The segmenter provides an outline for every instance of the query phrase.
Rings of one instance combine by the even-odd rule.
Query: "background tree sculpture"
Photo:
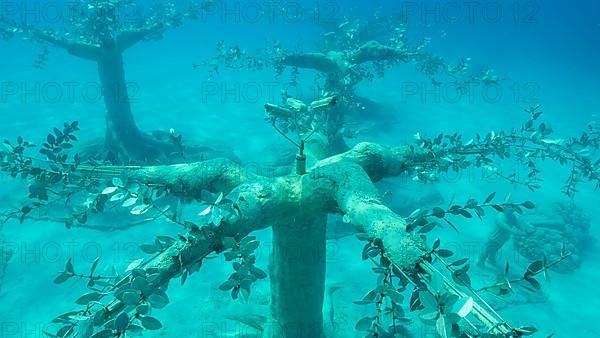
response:
[[[282,76],[287,68],[292,69],[290,82],[291,88],[304,87],[299,82],[300,69],[316,71],[318,75],[316,81],[311,85],[319,90],[312,91],[314,97],[291,97],[284,92],[282,105],[293,111],[302,109],[295,100],[312,100],[322,97],[336,97],[336,107],[330,110],[327,116],[306,144],[306,151],[311,154],[313,159],[321,159],[349,149],[345,139],[356,137],[356,133],[349,125],[349,120],[358,121],[358,128],[364,127],[365,122],[371,119],[388,120],[395,118],[389,112],[383,117],[383,109],[376,103],[356,93],[357,86],[364,81],[370,81],[384,76],[387,70],[400,64],[414,63],[418,71],[428,77],[434,86],[440,86],[443,81],[451,81],[462,94],[468,93],[469,83],[493,83],[501,80],[490,68],[480,69],[472,69],[467,60],[463,58],[456,64],[451,64],[439,56],[426,50],[430,39],[424,38],[416,43],[409,41],[406,18],[401,15],[375,16],[371,20],[347,19],[339,25],[323,25],[324,33],[318,44],[321,50],[308,52],[288,49],[279,41],[275,41],[261,54],[249,54],[238,46],[228,46],[223,43],[218,43],[216,56],[208,62],[210,78],[216,76],[220,66],[237,70],[261,70],[267,67],[274,67],[277,77]]]
[[[179,152],[177,142],[167,142],[159,140],[139,129],[135,121],[128,92],[132,84],[127,82],[123,62],[123,55],[129,48],[142,41],[159,40],[166,30],[180,26],[185,19],[195,19],[201,9],[191,6],[184,10],[177,9],[172,2],[160,2],[147,10],[145,15],[132,17],[131,13],[143,12],[136,3],[125,0],[116,1],[100,0],[91,0],[78,3],[71,9],[69,17],[56,27],[42,28],[32,26],[26,22],[11,21],[11,15],[3,15],[0,19],[0,26],[4,40],[20,36],[63,49],[73,56],[94,62],[97,66],[106,112],[106,130],[103,151],[99,151],[96,145],[89,148],[90,155],[103,155],[109,152],[125,161],[154,162],[158,160],[168,161],[172,154]],[[193,155],[194,147],[189,152]]]

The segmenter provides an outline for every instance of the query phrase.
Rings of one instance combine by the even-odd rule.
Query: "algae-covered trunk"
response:
[[[145,160],[157,158],[159,151],[156,142],[143,134],[136,125],[131,109],[131,101],[128,93],[129,85],[125,79],[122,53],[116,49],[104,50],[98,61],[98,70],[103,91],[104,99],[106,110],[106,134],[105,145],[108,150],[116,154],[120,154],[129,159]]]
[[[309,338],[324,337],[322,309],[323,303],[326,265],[325,259],[326,217],[320,217],[316,219],[298,220],[292,224],[278,224],[273,226],[273,247],[270,263],[270,271],[272,298],[271,309],[273,318],[274,336],[285,338]]]

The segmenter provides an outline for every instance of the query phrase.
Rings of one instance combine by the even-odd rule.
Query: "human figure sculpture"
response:
[[[533,226],[525,221],[519,219],[515,213],[515,209],[509,207],[497,216],[495,223],[495,229],[490,234],[479,258],[478,265],[481,269],[485,267],[486,261],[496,266],[497,262],[497,259],[503,246],[510,240],[513,235],[519,236],[533,231]]]

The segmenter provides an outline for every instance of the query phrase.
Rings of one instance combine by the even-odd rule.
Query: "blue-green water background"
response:
[[[577,135],[589,122],[597,121],[600,113],[599,83],[600,5],[594,1],[535,1],[539,10],[531,23],[515,22],[513,4],[526,2],[498,1],[503,13],[498,23],[491,23],[477,9],[472,23],[464,17],[455,22],[416,19],[407,27],[412,35],[431,37],[430,49],[451,61],[470,56],[475,64],[491,64],[498,73],[508,78],[502,84],[503,95],[501,101],[492,103],[476,93],[474,102],[462,100],[456,103],[411,97],[402,100],[402,82],[429,83],[411,64],[400,65],[388,71],[384,78],[362,83],[357,90],[360,94],[384,105],[390,113],[358,139],[393,145],[410,142],[417,131],[432,136],[442,131],[463,133],[466,139],[475,133],[519,127],[527,117],[523,110],[535,103],[526,102],[526,85],[533,83],[538,90],[534,98],[543,104],[544,118],[553,125],[559,136]],[[220,85],[257,83],[263,90],[265,81],[287,82],[286,76],[275,78],[273,70],[255,72],[224,70],[213,80],[207,80],[207,68],[192,69],[192,65],[208,60],[215,55],[217,41],[239,45],[250,52],[265,47],[265,38],[278,39],[289,49],[299,43],[305,51],[316,50],[323,29],[310,20],[290,23],[276,15],[275,22],[223,19],[217,14],[167,32],[162,40],[138,44],[125,53],[126,76],[139,90],[134,97],[138,102],[132,106],[138,125],[145,130],[174,128],[188,138],[204,144],[231,147],[244,162],[259,161],[275,148],[286,144],[263,120],[263,104],[271,99],[265,90],[257,102],[212,96],[203,99],[203,86],[214,81]],[[20,249],[8,268],[0,296],[0,318],[3,323],[18,323],[29,328],[42,327],[54,316],[72,309],[73,300],[83,293],[83,283],[55,286],[51,281],[69,256],[68,243],[75,243],[74,261],[87,266],[90,254],[83,252],[90,247],[101,247],[103,262],[123,270],[134,258],[145,257],[133,244],[151,242],[156,234],[174,234],[181,230],[166,224],[147,225],[113,233],[99,233],[86,230],[66,230],[61,224],[38,222],[9,223],[3,227],[4,240],[18,244]],[[501,311],[513,323],[533,323],[541,328],[543,334],[556,333],[557,337],[585,337],[600,336],[596,325],[600,276],[597,270],[598,252],[591,248],[581,267],[569,274],[555,276],[545,288],[550,297],[546,303],[515,306]],[[171,305],[155,313],[166,326],[160,332],[147,335],[177,337],[202,336],[203,329],[215,323],[233,326],[233,322],[223,321],[224,312],[245,309],[264,312],[269,297],[268,282],[259,285],[251,298],[251,305],[241,305],[215,288],[229,275],[230,267],[219,258],[210,261],[182,287],[176,282],[170,288]],[[104,129],[104,106],[82,98],[80,91],[76,91],[73,103],[64,98],[55,103],[11,96],[0,104],[0,136],[13,140],[19,135],[36,142],[49,130],[65,121],[80,120],[82,141],[102,137]],[[51,47],[48,63],[42,70],[30,66],[42,47],[33,43],[16,40],[0,43],[0,75],[2,83],[35,84],[74,82],[85,83],[99,81],[95,65],[75,58]],[[337,294],[336,311],[347,329],[338,336],[351,336],[353,323],[370,310],[351,304],[375,283],[368,264],[360,261],[360,243],[351,237],[335,241],[336,253],[328,267],[328,281],[346,284]],[[454,192],[462,200],[472,197],[482,198],[491,191],[510,192],[515,196],[542,204],[564,199],[558,190],[568,171],[551,167],[543,175],[546,180],[541,191],[535,194],[500,183],[463,180],[438,187],[448,199]],[[335,1],[334,21],[343,22],[345,13],[367,17],[378,8],[383,15],[402,9],[400,2]],[[462,243],[484,240],[492,221],[492,217],[483,222],[462,222],[460,238],[447,231],[440,232],[440,237]],[[583,186],[575,202],[592,216],[592,236],[597,236],[600,219],[596,214],[599,197],[589,186]],[[18,205],[18,183],[3,175],[0,190],[3,208]],[[385,188],[419,193],[422,188],[410,183],[386,180]],[[308,86],[314,77],[311,71],[301,71],[301,78]],[[269,258],[263,254],[257,264],[265,269]],[[54,243],[62,248],[57,258],[51,255]],[[515,98],[515,86],[521,90]],[[268,230],[260,235],[268,239]]]

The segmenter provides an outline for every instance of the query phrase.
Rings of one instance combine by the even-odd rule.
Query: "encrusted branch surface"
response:
[[[407,60],[409,53],[401,48],[395,48],[383,45],[376,41],[370,41],[353,50],[345,51],[330,51],[326,53],[311,53],[293,54],[287,55],[280,60],[280,63],[287,66],[312,69],[325,73],[345,72],[353,66],[373,61],[391,61],[400,59]]]

